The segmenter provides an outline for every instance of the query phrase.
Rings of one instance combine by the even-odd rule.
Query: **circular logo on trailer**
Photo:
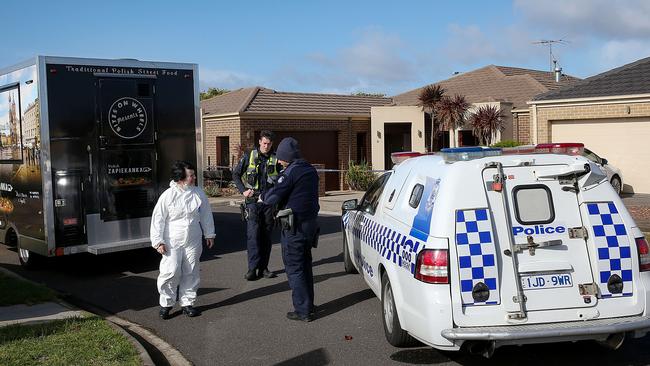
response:
[[[147,116],[146,111],[142,103],[135,99],[130,97],[124,97],[115,101],[111,106],[109,110],[109,124],[113,132],[120,137],[126,139],[132,139],[138,137],[145,130],[147,123]]]

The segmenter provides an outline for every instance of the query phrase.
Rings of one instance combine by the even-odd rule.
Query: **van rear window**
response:
[[[519,223],[524,224],[546,224],[554,221],[554,211],[553,202],[550,190],[545,185],[529,185],[514,187],[513,192],[516,218]]]

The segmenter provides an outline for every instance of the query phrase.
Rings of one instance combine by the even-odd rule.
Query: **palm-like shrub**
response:
[[[503,131],[505,128],[505,120],[500,109],[495,106],[484,105],[478,108],[469,118],[469,122],[472,127],[473,134],[479,139],[479,145],[490,145],[497,131]]]
[[[436,114],[436,109],[438,105],[443,98],[445,91],[443,88],[438,85],[431,84],[423,88],[420,92],[418,98],[419,102],[418,105],[421,106],[423,111],[431,115],[431,130],[430,151],[433,151],[434,147],[435,136],[438,130],[436,127],[437,123]]]
[[[453,140],[455,141],[455,130],[464,126],[466,120],[467,112],[470,107],[470,104],[464,96],[456,94],[454,97],[444,96],[438,104],[436,109],[438,118],[441,122],[439,126],[440,131],[450,131]]]

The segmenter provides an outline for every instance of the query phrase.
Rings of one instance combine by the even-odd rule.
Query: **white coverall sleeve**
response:
[[[201,202],[199,210],[200,216],[200,224],[203,231],[204,237],[207,239],[211,239],[216,236],[215,232],[213,216],[211,207],[208,199],[206,195],[202,189],[198,189]]]
[[[166,223],[169,211],[166,202],[167,194],[166,190],[159,198],[154,208],[151,219],[150,232],[150,238],[152,245],[155,249],[159,243],[163,243],[168,245],[171,243],[165,243],[163,237],[165,230]]]

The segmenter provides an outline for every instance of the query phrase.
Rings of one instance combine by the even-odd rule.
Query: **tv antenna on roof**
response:
[[[562,39],[558,39],[556,40],[542,40],[534,42],[531,43],[536,44],[540,44],[546,46],[548,46],[549,50],[549,58],[550,72],[554,72],[554,62],[558,62],[554,58],[552,50],[553,44],[567,44],[570,42],[569,41]]]

